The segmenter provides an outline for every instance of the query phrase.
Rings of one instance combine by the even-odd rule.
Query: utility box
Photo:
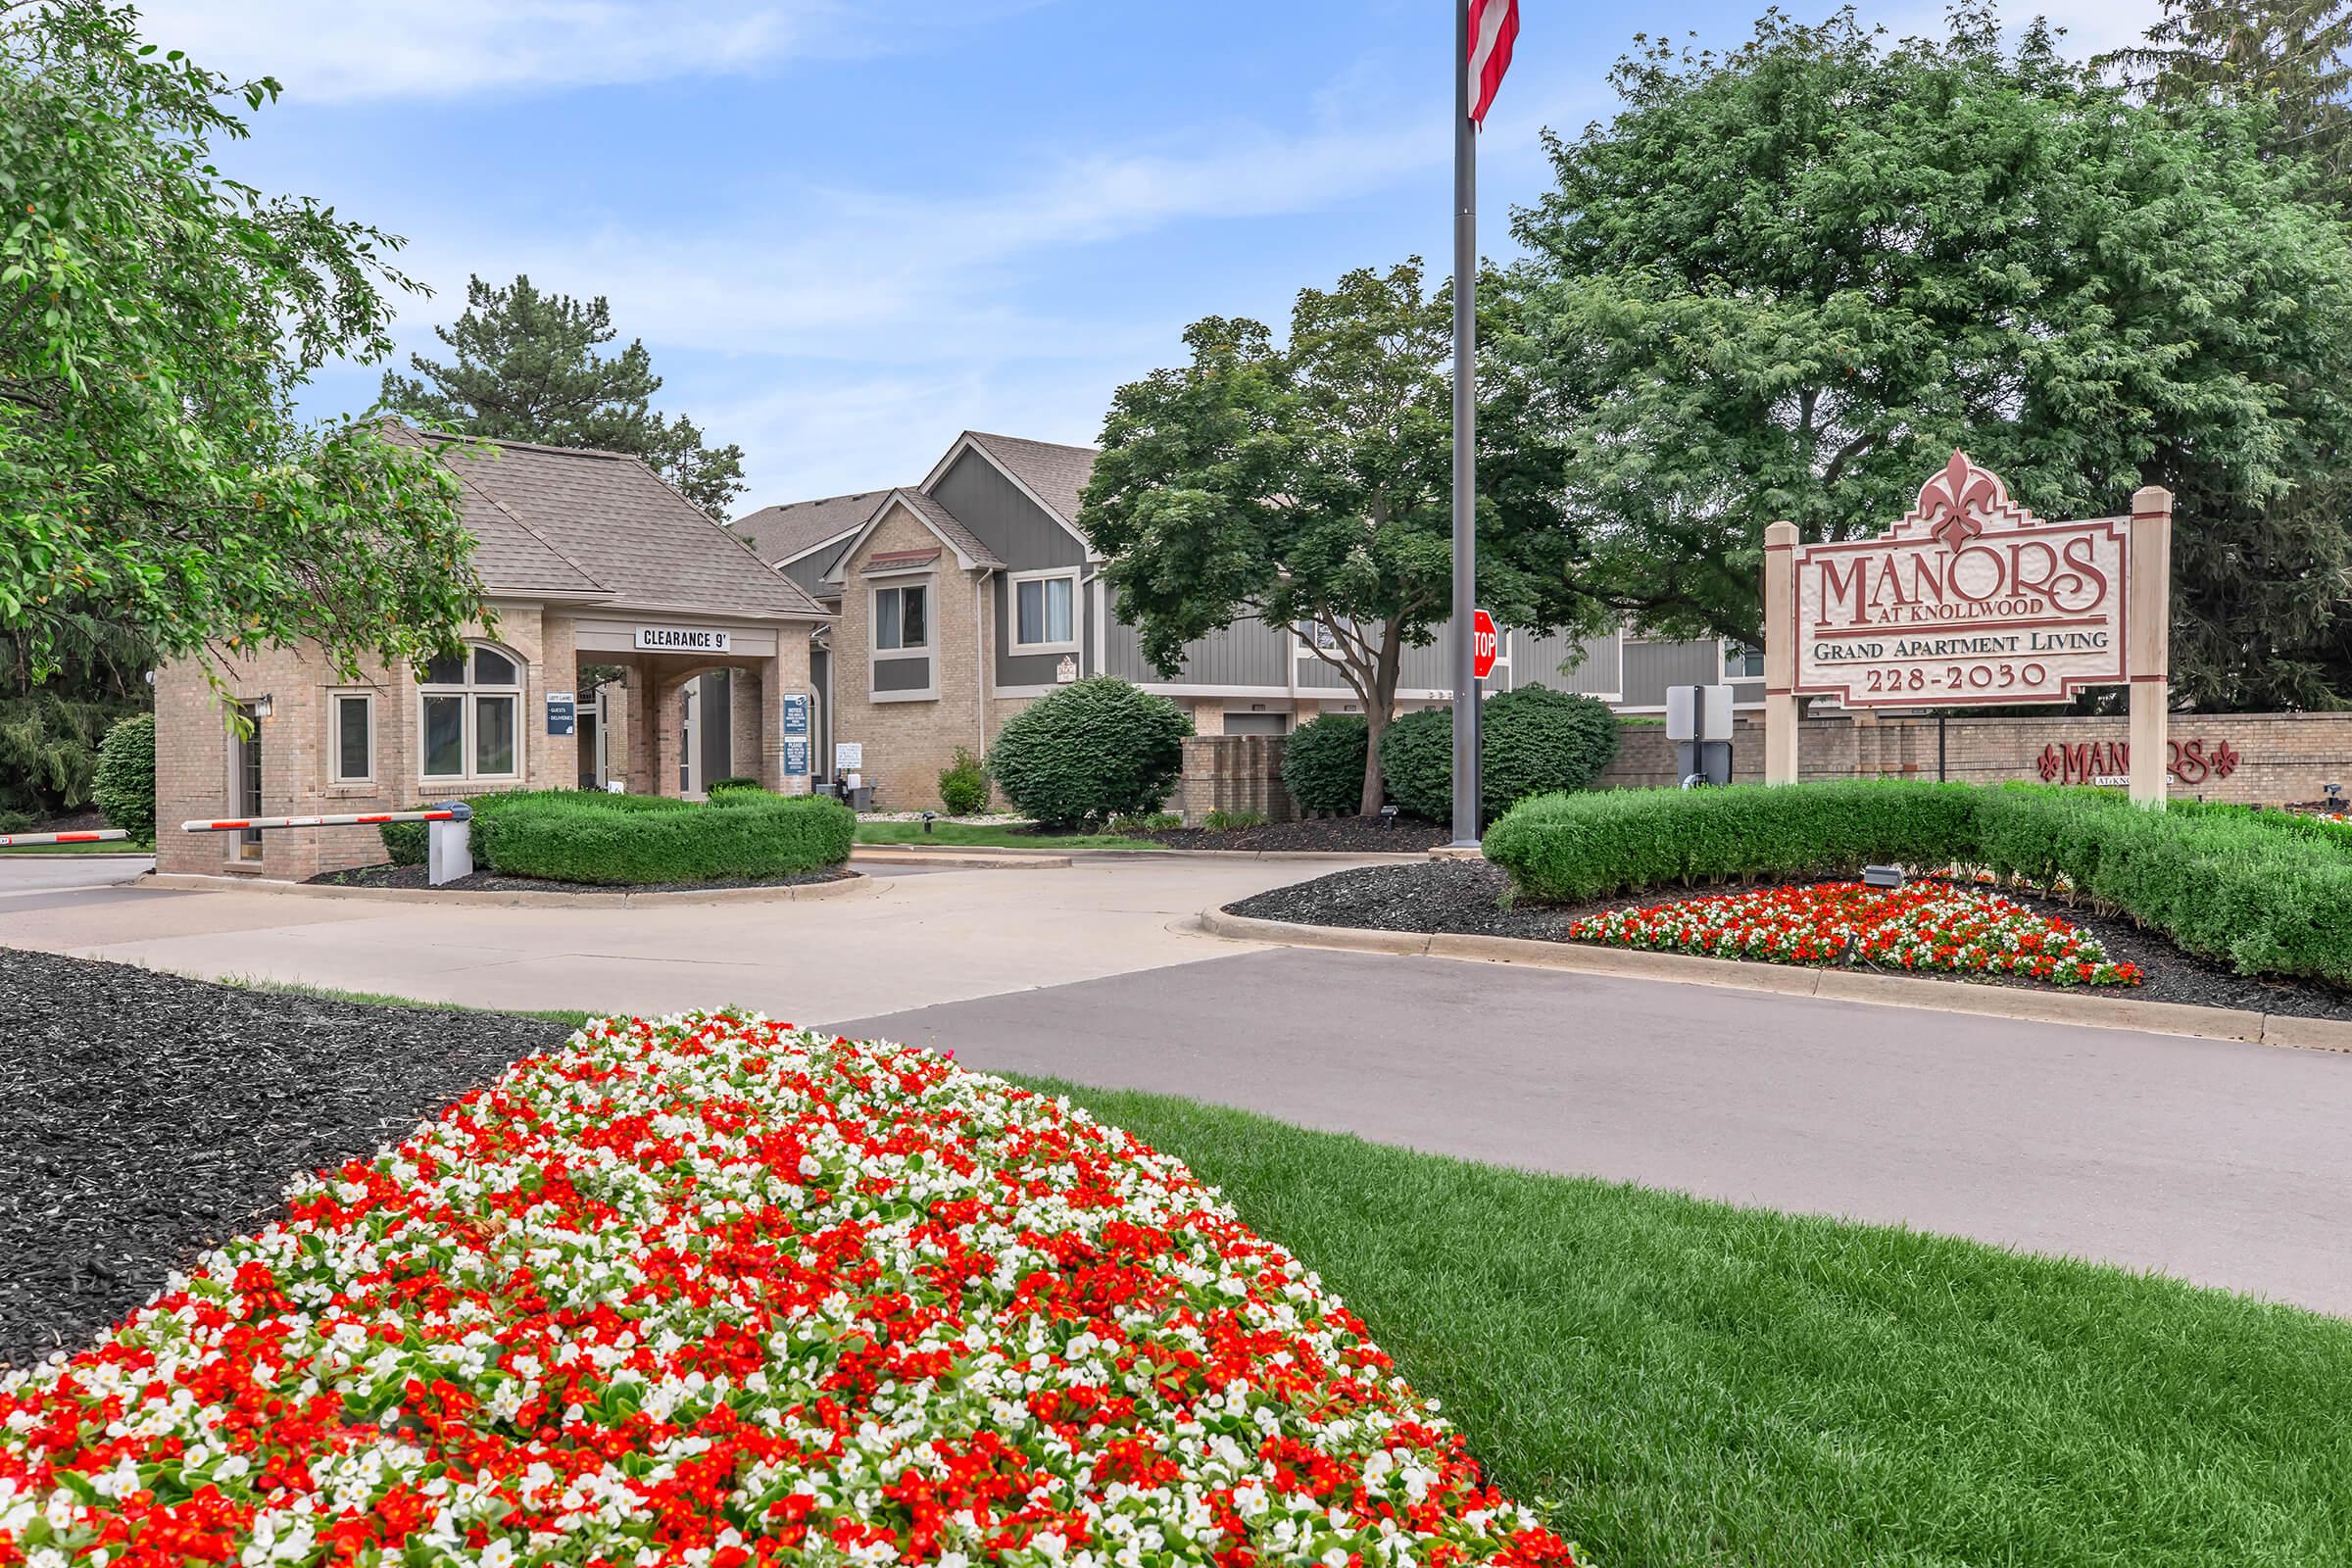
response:
[[[1733,688],[1730,684],[1668,687],[1666,695],[1666,737],[1677,745],[1677,771],[1686,788],[1697,785],[1729,785],[1732,776]]]

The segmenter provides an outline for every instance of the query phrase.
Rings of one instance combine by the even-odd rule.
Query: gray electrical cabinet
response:
[[[1666,737],[1677,744],[1677,774],[1685,788],[1700,785],[1728,785],[1732,779],[1733,687],[1728,684],[1668,687],[1666,694]]]

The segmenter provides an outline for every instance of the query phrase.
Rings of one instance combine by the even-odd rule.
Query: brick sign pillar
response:
[[[1764,774],[1766,784],[1795,783],[1798,778],[1799,705],[1793,691],[1796,654],[1792,564],[1797,533],[1794,523],[1786,520],[1770,523],[1765,534],[1764,595],[1765,622]]]
[[[2128,638],[2130,665],[2130,796],[2136,804],[2159,807],[2166,798],[2169,746],[2169,596],[2173,494],[2162,486],[2146,486],[2133,493],[2131,522],[2129,571],[2131,600]]]

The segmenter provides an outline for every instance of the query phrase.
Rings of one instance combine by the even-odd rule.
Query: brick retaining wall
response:
[[[2270,805],[2319,800],[2325,783],[2352,784],[2352,712],[2269,714],[2173,714],[2170,724],[2177,761],[2169,787],[2182,797]],[[2051,782],[2079,783],[2126,769],[2129,721],[2120,717],[1954,717],[1946,719],[1945,777],[1977,783],[2043,779],[2045,757],[2054,773]],[[1936,778],[1936,721],[1930,715],[1858,723],[1843,719],[1806,720],[1800,733],[1800,774],[1805,780],[1864,777]],[[1622,725],[1620,753],[1600,780],[1600,787],[1662,786],[1676,784],[1675,750],[1661,725]],[[1763,727],[1742,717],[1734,728],[1734,777],[1742,783],[1762,780]]]
[[[1181,811],[1186,826],[1200,826],[1210,810],[1260,812],[1271,822],[1293,821],[1298,812],[1280,777],[1284,738],[1273,736],[1196,735],[1185,739],[1182,782],[1169,809]]]

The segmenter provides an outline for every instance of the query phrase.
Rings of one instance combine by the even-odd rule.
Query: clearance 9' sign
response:
[[[2061,702],[2082,688],[2127,681],[2128,517],[2046,523],[2010,499],[2002,480],[1956,451],[1948,466],[1923,485],[1913,511],[1878,538],[1796,547],[1792,561],[1795,694],[1834,697],[1847,708],[1909,708]]]

